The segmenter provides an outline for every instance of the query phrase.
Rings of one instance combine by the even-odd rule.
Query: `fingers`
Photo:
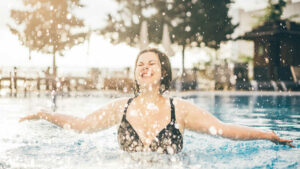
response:
[[[296,147],[290,143],[287,143],[287,145],[293,148]]]
[[[19,120],[19,122],[22,122],[28,120],[35,120],[40,118],[35,114],[32,115],[29,115],[24,117]]]
[[[279,144],[286,145],[287,145],[294,148],[295,146],[292,144],[290,144],[294,141],[290,141],[286,142],[282,142]]]
[[[293,148],[295,147],[295,146],[289,143],[286,145],[288,145]]]
[[[19,122],[22,122],[28,120],[28,117],[24,117],[20,119]]]
[[[22,122],[29,119],[30,117],[31,116],[33,116],[31,115],[29,116],[26,116],[24,117],[19,120],[19,122]]]
[[[20,119],[19,122],[22,122],[26,120],[27,119],[23,117],[23,118]]]
[[[279,144],[291,146],[289,147],[296,147],[290,143],[294,142],[293,141],[293,140],[280,139]]]
[[[276,136],[273,138],[276,138],[272,141],[276,144],[287,145],[294,148],[295,146],[292,144],[290,144],[294,141],[293,140],[283,139],[277,136],[275,132],[273,130],[272,133]]]

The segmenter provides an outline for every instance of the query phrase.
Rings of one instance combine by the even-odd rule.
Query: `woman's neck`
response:
[[[138,97],[141,102],[147,103],[151,102],[152,103],[156,103],[161,100],[162,96],[159,91],[159,88],[157,88],[155,89],[150,90],[146,89],[141,89],[141,91]]]

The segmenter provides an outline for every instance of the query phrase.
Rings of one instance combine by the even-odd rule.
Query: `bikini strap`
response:
[[[125,107],[124,111],[124,115],[125,115],[129,106],[129,105],[133,99],[134,98],[130,98],[129,100],[128,98],[128,101]]]
[[[173,103],[173,98],[170,97],[171,111],[171,120],[175,122],[176,121],[175,112],[175,107]]]

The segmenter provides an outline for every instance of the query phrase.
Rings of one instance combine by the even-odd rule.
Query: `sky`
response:
[[[130,47],[125,44],[113,45],[108,42],[110,41],[98,35],[92,34],[89,49],[87,43],[79,45],[66,52],[65,56],[57,58],[57,66],[72,70],[79,70],[91,67],[109,67],[116,68],[133,67],[135,58],[139,50],[138,48]],[[43,67],[52,66],[52,56],[33,52],[31,60],[29,60],[28,53],[28,49],[22,46],[16,36],[11,34],[6,24],[12,21],[9,19],[10,9],[20,8],[22,5],[20,0],[0,0],[0,69],[9,69],[14,66],[29,67]],[[116,10],[117,7],[113,0],[103,0],[99,1],[91,0],[82,0],[86,7],[75,12],[79,17],[84,19],[86,24],[93,28],[103,27],[106,14]],[[236,0],[232,6],[232,8],[240,8],[247,11],[264,8],[267,4],[267,0]],[[209,60],[208,56],[205,53],[193,50],[189,50],[186,54],[186,67],[192,67],[193,63],[200,60],[205,61]],[[172,67],[181,67],[181,49],[173,47],[173,49],[177,54],[171,58]]]

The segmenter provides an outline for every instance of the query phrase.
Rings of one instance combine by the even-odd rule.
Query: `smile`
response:
[[[147,77],[152,77],[153,76],[153,72],[152,74],[149,70],[149,72],[143,73],[141,73],[141,76],[142,78]]]

